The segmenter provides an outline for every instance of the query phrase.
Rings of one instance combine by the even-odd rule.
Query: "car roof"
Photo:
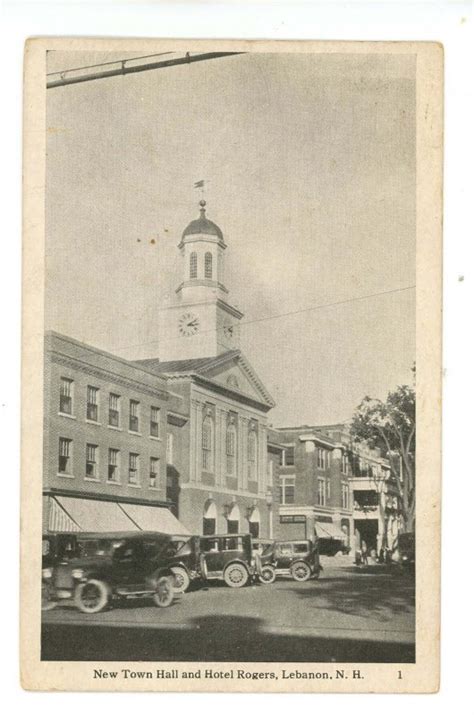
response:
[[[102,532],[84,532],[53,532],[49,534],[45,534],[42,536],[75,536],[82,539],[135,539],[155,537],[166,537],[170,539],[177,538],[182,538],[189,539],[191,535],[170,534],[153,531],[124,531]]]

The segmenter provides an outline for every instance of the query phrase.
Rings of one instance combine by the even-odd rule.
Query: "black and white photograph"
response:
[[[419,417],[421,335],[427,337],[419,312],[430,290],[437,310],[438,243],[423,249],[433,256],[419,284],[420,198],[420,48],[416,43],[327,45],[189,42],[104,47],[64,41],[46,46],[44,64],[44,260],[41,382],[41,549],[40,662],[46,664],[73,662],[89,665],[91,689],[113,677],[132,689],[141,678],[151,688],[172,688],[187,679],[187,687],[246,689],[252,681],[274,690],[356,686],[364,679],[364,666],[389,665],[394,690],[425,661],[426,649],[419,649],[421,567],[436,575],[437,561],[427,545],[426,493],[417,475],[417,428]],[[438,538],[437,511],[433,511],[433,544]],[[425,434],[418,448],[427,451]]]

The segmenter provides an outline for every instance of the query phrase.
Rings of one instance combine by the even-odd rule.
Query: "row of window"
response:
[[[214,423],[211,415],[206,415],[203,420],[202,427],[202,470],[208,472],[212,473],[214,469],[215,436]],[[235,425],[230,423],[227,427],[225,436],[226,472],[227,476],[231,477],[235,477],[237,473],[237,453],[238,449],[237,436],[237,431]],[[249,430],[247,437],[247,477],[249,481],[253,481],[257,479],[257,433],[253,430]]]
[[[65,415],[73,416],[74,380],[61,376],[60,385],[59,412]],[[93,422],[99,422],[100,394],[99,388],[87,385],[86,419]],[[121,412],[121,405],[122,399],[120,395],[113,393],[108,394],[108,412],[107,417],[109,427],[121,428],[122,417]],[[140,401],[129,399],[128,427],[131,432],[139,433],[141,424]],[[153,437],[160,438],[160,408],[151,405],[149,416],[149,434]]]
[[[141,485],[140,460],[140,454],[132,452],[128,452],[128,461],[122,466],[121,450],[114,448],[108,448],[107,481],[114,484],[120,484],[122,479],[122,469],[125,469],[128,485]],[[74,476],[72,470],[73,448],[73,439],[59,437],[58,473],[63,476]],[[85,477],[90,480],[99,480],[99,445],[87,443],[85,458]],[[152,488],[158,487],[160,476],[160,458],[150,456],[148,464],[148,486]]]
[[[212,253],[206,251],[204,258],[204,277],[207,279],[212,279],[213,265],[213,258]],[[198,258],[197,253],[193,251],[190,255],[189,262],[189,273],[190,279],[196,279],[198,276]]]
[[[330,469],[331,452],[329,450],[322,448],[318,448],[316,456],[317,462],[317,468],[323,470]],[[284,450],[282,450],[280,460],[280,466],[294,466],[295,462],[295,446],[286,446]]]
[[[280,493],[280,503],[284,505],[295,504],[295,476],[283,475],[279,477]],[[316,505],[324,507],[331,497],[331,483],[329,479],[318,478],[317,482]],[[342,484],[342,508],[349,509],[349,484]]]

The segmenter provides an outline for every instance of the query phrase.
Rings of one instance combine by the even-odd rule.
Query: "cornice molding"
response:
[[[169,401],[169,394],[161,389],[154,389],[148,385],[132,378],[126,378],[111,371],[84,362],[77,358],[61,354],[53,351],[50,355],[51,362],[80,371],[85,374],[94,376],[102,379],[142,393],[152,397],[157,397],[165,401]],[[133,365],[129,367],[133,370]]]

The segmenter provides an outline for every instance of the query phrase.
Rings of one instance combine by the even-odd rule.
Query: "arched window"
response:
[[[190,255],[190,279],[197,278],[197,253],[193,251]]]
[[[249,524],[249,532],[253,538],[258,538],[260,534],[260,513],[258,508],[254,507],[251,512],[248,518]]]
[[[239,533],[240,523],[240,512],[239,508],[237,504],[234,503],[227,516],[227,534],[234,534]]]
[[[248,435],[248,447],[247,451],[248,461],[248,481],[256,481],[257,451],[257,435],[255,431],[251,430]]]
[[[208,279],[212,279],[212,264],[213,258],[211,253],[210,252],[206,252],[205,257],[205,278]]]
[[[227,475],[232,476],[236,476],[236,444],[237,440],[236,429],[233,424],[229,424],[226,431],[226,471]]]
[[[213,470],[214,435],[214,426],[212,417],[209,415],[204,418],[202,426],[202,467],[203,471],[212,472]]]
[[[205,505],[203,519],[203,535],[213,535],[216,533],[217,517],[217,510],[215,502],[209,498]]]

